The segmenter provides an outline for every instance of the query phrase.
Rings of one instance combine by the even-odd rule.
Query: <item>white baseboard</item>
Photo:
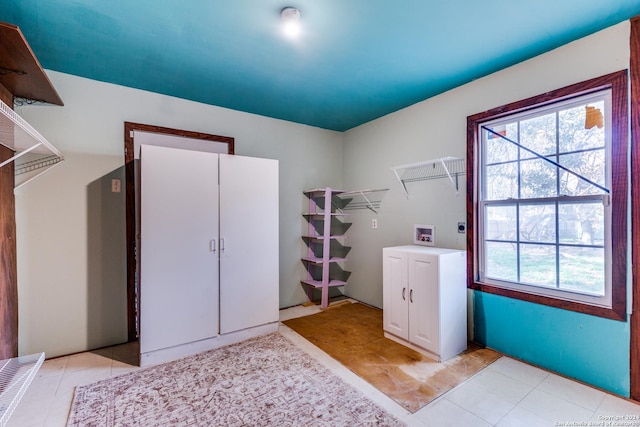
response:
[[[217,348],[236,343],[254,337],[278,331],[278,322],[271,323],[241,330],[207,339],[158,350],[148,352],[140,354],[140,366],[144,367],[172,361],[180,358]]]

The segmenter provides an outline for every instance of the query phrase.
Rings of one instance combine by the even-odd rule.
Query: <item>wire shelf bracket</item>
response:
[[[443,157],[441,158],[397,166],[391,168],[395,175],[401,185],[407,199],[409,198],[409,193],[406,184],[409,182],[413,182],[437,179],[448,179],[459,195],[459,184],[458,180],[460,176],[465,174],[465,159],[456,157]]]

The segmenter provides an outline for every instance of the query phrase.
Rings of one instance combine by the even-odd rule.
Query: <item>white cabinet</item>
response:
[[[161,362],[230,343],[255,335],[277,329],[279,302],[278,161],[148,145],[141,145],[141,185],[140,208],[141,237],[140,250],[140,337],[141,365]]]
[[[383,325],[385,336],[419,351],[440,361],[446,360],[465,350],[467,345],[466,253],[462,251],[413,245],[383,248]]]

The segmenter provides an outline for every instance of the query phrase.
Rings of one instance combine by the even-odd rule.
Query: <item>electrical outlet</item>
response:
[[[458,222],[458,233],[460,233],[462,234],[466,232],[466,223],[464,222]]]
[[[112,184],[111,191],[114,193],[119,193],[121,190],[121,183],[120,179],[112,179]]]
[[[372,219],[372,221],[371,225],[373,229],[377,229],[378,226],[377,219]]]

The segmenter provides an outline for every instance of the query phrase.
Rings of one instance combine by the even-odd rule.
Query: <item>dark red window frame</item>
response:
[[[627,159],[628,137],[628,74],[626,69],[617,72],[572,85],[467,117],[467,241],[468,287],[480,291],[559,308],[626,322],[627,290],[627,198],[628,182]],[[478,207],[476,196],[477,181],[476,172],[479,135],[478,128],[480,123],[561,101],[580,95],[606,89],[611,89],[612,103],[612,128],[611,165],[612,171],[611,190],[612,218],[611,223],[612,255],[612,307],[608,308],[546,296],[537,295],[479,282],[476,273],[478,240],[476,234]]]

